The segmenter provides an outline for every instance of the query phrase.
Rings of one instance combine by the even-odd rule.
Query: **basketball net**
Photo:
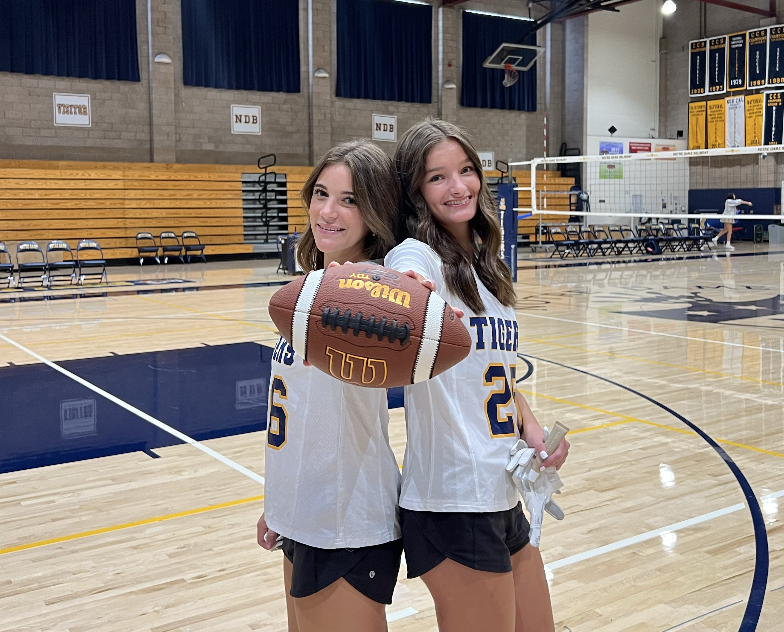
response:
[[[503,82],[504,87],[509,87],[515,84],[519,80],[519,75],[517,71],[513,68],[511,64],[505,64],[505,70]]]

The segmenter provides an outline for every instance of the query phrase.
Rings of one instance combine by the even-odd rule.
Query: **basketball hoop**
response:
[[[513,85],[518,81],[519,77],[518,73],[511,64],[504,64],[505,69],[503,83],[504,87],[509,87]]]

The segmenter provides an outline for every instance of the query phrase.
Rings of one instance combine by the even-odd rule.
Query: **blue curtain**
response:
[[[465,107],[474,107],[526,111],[536,111],[536,63],[527,72],[521,72],[517,83],[508,88],[502,85],[504,71],[499,69],[488,69],[481,66],[485,59],[494,52],[501,43],[519,43],[536,45],[536,33],[529,33],[521,43],[520,40],[530,26],[529,22],[507,18],[470,13],[463,10],[462,14],[463,32],[463,41],[461,105]]]
[[[182,0],[183,65],[184,85],[230,89],[295,93],[300,92],[299,9],[298,0]]]
[[[341,97],[419,103],[431,103],[432,91],[432,8],[428,5],[409,4],[384,0],[337,0],[337,75],[336,96]]]
[[[136,15],[136,0],[4,0],[0,0],[0,71],[17,73],[112,80],[139,81]]]

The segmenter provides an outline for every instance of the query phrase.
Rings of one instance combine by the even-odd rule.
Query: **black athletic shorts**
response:
[[[384,604],[391,604],[400,566],[402,550],[402,539],[373,546],[353,549],[321,549],[284,538],[282,549],[285,556],[293,564],[292,583],[290,593],[292,597],[299,598],[310,596],[322,590],[342,578],[363,595],[374,601]]]
[[[417,511],[399,508],[408,573],[408,578],[420,577],[448,558],[460,564],[476,570],[501,573],[512,571],[511,556],[528,544],[530,526],[519,502],[516,507],[504,511],[479,513],[467,512],[439,512]]]

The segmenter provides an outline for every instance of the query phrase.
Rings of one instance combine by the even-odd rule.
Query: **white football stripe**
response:
[[[417,357],[414,371],[413,382],[416,383],[430,379],[439,345],[443,324],[445,301],[435,293],[431,291],[428,301],[425,318],[424,329]]]
[[[309,273],[306,278],[297,300],[295,307],[292,324],[292,343],[295,353],[299,354],[302,358],[306,358],[308,328],[310,311],[323,278],[324,269],[315,271]]]

